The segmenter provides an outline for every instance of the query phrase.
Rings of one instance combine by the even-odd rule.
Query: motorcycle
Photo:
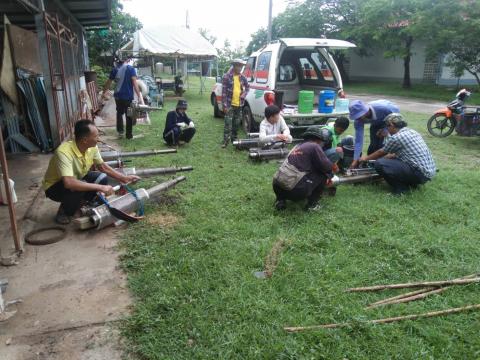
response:
[[[184,88],[184,84],[182,79],[182,75],[179,74],[174,77],[175,94],[178,96],[182,96],[185,91]]]
[[[452,134],[455,129],[457,134],[463,136],[480,136],[480,107],[474,106],[465,106],[466,101],[471,95],[471,93],[465,89],[461,89],[456,95],[456,99],[449,103],[446,108],[438,109],[433,116],[428,120],[427,125],[428,132],[435,137],[446,137]]]

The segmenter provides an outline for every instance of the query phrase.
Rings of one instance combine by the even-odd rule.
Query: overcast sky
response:
[[[235,47],[243,40],[245,47],[250,40],[250,35],[261,27],[267,27],[268,19],[268,8],[269,0],[196,0],[121,0],[125,11],[138,18],[142,23],[144,27],[159,25],[185,25],[186,13],[188,9],[190,29],[206,28],[218,39],[215,45],[221,47],[225,38],[229,39]],[[273,0],[273,16],[285,10],[289,0]]]

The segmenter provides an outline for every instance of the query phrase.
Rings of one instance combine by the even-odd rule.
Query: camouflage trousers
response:
[[[238,129],[240,124],[242,120],[242,107],[231,106],[226,113],[224,119],[224,143],[228,142],[229,140],[233,140],[237,138]]]

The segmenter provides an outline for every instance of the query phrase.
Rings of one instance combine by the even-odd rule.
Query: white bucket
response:
[[[3,174],[0,174],[0,203],[7,205],[8,203],[6,192],[5,184],[4,183]],[[14,188],[14,181],[11,179],[9,179],[9,183],[10,189],[12,196],[12,200],[14,204],[18,201]]]

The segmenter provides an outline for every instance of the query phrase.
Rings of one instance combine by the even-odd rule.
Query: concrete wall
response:
[[[378,49],[373,51],[373,56],[363,57],[358,55],[353,51],[350,52],[350,56],[349,75],[352,80],[399,80],[403,79],[404,68],[403,67],[403,59],[399,58],[384,58],[382,50]],[[413,54],[410,65],[411,80],[414,81],[419,82],[423,80],[423,75],[425,64],[425,46],[416,42],[413,45]]]
[[[465,72],[463,76],[459,78],[455,77],[452,73],[452,68],[442,65],[441,73],[437,82],[438,85],[465,85],[477,85],[477,82],[474,76],[467,72]],[[445,58],[442,60],[445,61]]]
[[[366,57],[362,57],[351,51],[349,55],[350,64],[347,70],[351,80],[358,81],[402,81],[404,72],[403,65],[403,60],[399,58],[395,58],[385,59],[382,50],[379,49],[372,51],[373,55]],[[432,82],[424,79],[426,62],[425,44],[422,42],[414,42],[412,49],[413,55],[411,59],[410,70],[412,82]],[[433,82],[439,85],[476,85],[476,80],[471,74],[466,73],[460,78],[454,77],[451,73],[451,68],[444,66],[445,56],[440,57],[440,69]]]

